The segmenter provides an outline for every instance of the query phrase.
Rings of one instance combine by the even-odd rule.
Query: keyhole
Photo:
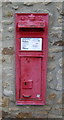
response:
[[[26,85],[26,81],[24,84]]]

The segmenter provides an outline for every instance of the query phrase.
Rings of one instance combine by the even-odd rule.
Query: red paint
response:
[[[46,76],[47,64],[47,60],[48,44],[48,14],[46,13],[16,13],[15,16],[15,20],[16,36],[16,104],[19,105],[44,105],[46,100]],[[21,38],[42,38],[42,50],[40,51],[29,51],[21,50]]]

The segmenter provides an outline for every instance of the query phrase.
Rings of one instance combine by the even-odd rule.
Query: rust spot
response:
[[[53,45],[64,46],[64,41],[58,41],[53,44]]]
[[[15,117],[18,118],[32,118],[32,113],[20,113]]]
[[[13,55],[14,53],[14,48],[12,47],[8,48],[4,48],[2,51],[2,54],[5,55]]]

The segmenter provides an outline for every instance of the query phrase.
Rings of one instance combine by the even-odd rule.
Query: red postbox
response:
[[[44,105],[46,100],[46,75],[47,61],[48,43],[48,14],[46,13],[16,13],[15,15],[15,19],[16,37],[16,104],[19,105]]]

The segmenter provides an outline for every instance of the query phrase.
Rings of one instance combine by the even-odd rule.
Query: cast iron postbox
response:
[[[16,37],[16,104],[19,105],[44,105],[46,100],[46,76],[47,60],[48,42],[48,14],[46,13],[16,13],[15,15],[15,19]]]

